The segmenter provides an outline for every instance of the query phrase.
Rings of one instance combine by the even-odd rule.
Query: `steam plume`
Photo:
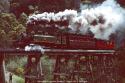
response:
[[[95,38],[106,40],[109,40],[111,35],[114,34],[118,34],[120,33],[122,35],[121,33],[125,33],[125,26],[124,28],[125,22],[125,12],[124,8],[120,7],[120,5],[115,2],[117,1],[113,0],[106,0],[101,4],[96,7],[88,9],[81,10],[81,12],[78,12],[74,10],[66,10],[62,12],[54,13],[47,13],[47,12],[40,14],[35,14],[31,16],[29,16],[27,24],[28,23],[32,23],[34,19],[35,20],[39,21],[41,20],[45,20],[49,22],[52,21],[50,20],[57,21],[68,20],[69,22],[68,28],[70,28],[70,32],[72,33],[83,34],[88,34],[86,33],[91,32],[93,33]]]

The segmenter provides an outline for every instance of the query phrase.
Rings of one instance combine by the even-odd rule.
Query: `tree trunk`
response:
[[[4,55],[2,54],[0,54],[0,83],[5,83],[5,79],[4,66],[4,62],[3,64],[4,59]]]

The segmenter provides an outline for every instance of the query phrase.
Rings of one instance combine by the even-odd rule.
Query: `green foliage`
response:
[[[7,71],[13,72],[13,73],[22,77],[24,73],[24,67],[27,61],[27,58],[25,57],[20,57],[16,56],[14,57],[6,58],[5,63],[6,61],[6,67]]]
[[[10,7],[10,4],[8,0],[0,0],[0,12],[8,12]]]
[[[22,13],[19,18],[18,21],[19,19],[20,24],[23,24],[21,25],[26,26],[27,18],[28,16],[24,13]]]
[[[16,71],[17,75],[21,75],[24,74],[24,68],[20,67],[18,68],[16,68],[15,73]]]
[[[0,41],[0,47],[8,47],[12,45],[12,40],[16,40],[20,35],[21,33],[25,31],[25,27],[21,24],[20,24],[14,15],[15,14],[1,13],[0,14],[0,38],[1,36]]]
[[[14,74],[13,79],[14,83],[24,83],[24,79],[15,75]]]
[[[49,59],[49,57],[45,55],[45,56],[41,58],[41,64],[42,62],[41,66],[42,65],[43,72],[45,76],[44,77],[45,80],[48,81],[52,80],[52,74],[54,70],[54,62],[53,64],[54,60],[53,59]]]

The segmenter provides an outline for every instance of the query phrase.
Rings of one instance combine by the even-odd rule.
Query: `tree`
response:
[[[2,47],[6,48],[12,46],[12,41],[17,39],[23,31],[24,33],[25,31],[25,27],[17,21],[16,17],[12,14],[2,13],[0,15],[0,38],[1,36],[0,43],[0,47],[4,48]]]
[[[5,79],[4,68],[4,59],[3,61],[4,57],[0,52],[1,56],[0,57],[0,79],[1,83],[5,83]],[[9,12],[9,9],[10,5],[8,0],[0,0],[0,13],[5,12]],[[2,37],[0,40],[1,43],[5,43],[1,40],[4,39],[5,36],[6,38],[6,36],[5,32],[1,29],[3,27],[0,27],[0,37]],[[1,17],[0,20],[2,20]]]
[[[3,12],[9,12],[10,4],[8,0],[0,0],[0,13]]]
[[[25,27],[21,24],[20,24],[14,15],[15,14],[1,13],[0,14],[0,48],[5,48],[12,47],[13,40],[15,40],[19,37],[21,33],[25,31]],[[4,67],[4,55],[0,53],[0,57],[1,55],[0,60],[0,83],[5,83]]]

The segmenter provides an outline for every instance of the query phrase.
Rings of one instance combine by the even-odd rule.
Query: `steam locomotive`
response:
[[[31,43],[38,44],[47,48],[53,48],[70,49],[106,49],[110,50],[115,48],[115,44],[114,39],[106,40],[95,39],[92,34],[88,34],[84,35],[78,34],[68,33],[68,22],[67,20],[61,21],[55,21],[57,22],[51,21],[49,22],[41,20],[42,21],[35,21],[35,20],[31,23],[29,23],[28,22],[26,31],[27,37],[22,39],[22,40],[18,42],[18,46],[23,47],[28,44]],[[41,0],[37,2],[35,2],[39,7],[39,11],[42,12],[57,12],[66,9],[74,9],[79,10],[80,4],[80,0],[65,0],[53,1],[54,2],[47,0]],[[59,26],[66,28],[64,29],[59,29]],[[64,3],[64,5],[60,5],[59,3],[61,2],[61,4]],[[58,26],[54,26],[57,25],[59,25]],[[52,2],[51,4],[49,3]]]
[[[18,46],[22,47],[27,45],[31,43],[36,44],[43,46],[45,47],[43,48],[47,48],[64,49],[86,49],[103,50],[113,50],[115,48],[115,44],[114,39],[106,40],[102,40],[94,38],[92,34],[89,33],[85,35],[80,34],[70,33],[68,31],[68,23],[65,19],[65,21],[53,22],[52,21],[47,23],[48,22],[42,21],[35,21],[32,23],[28,23],[27,25],[26,34],[27,32],[27,37],[21,37],[23,38],[19,43],[18,41]],[[58,25],[59,26],[62,26],[66,28],[64,29],[59,29]]]

